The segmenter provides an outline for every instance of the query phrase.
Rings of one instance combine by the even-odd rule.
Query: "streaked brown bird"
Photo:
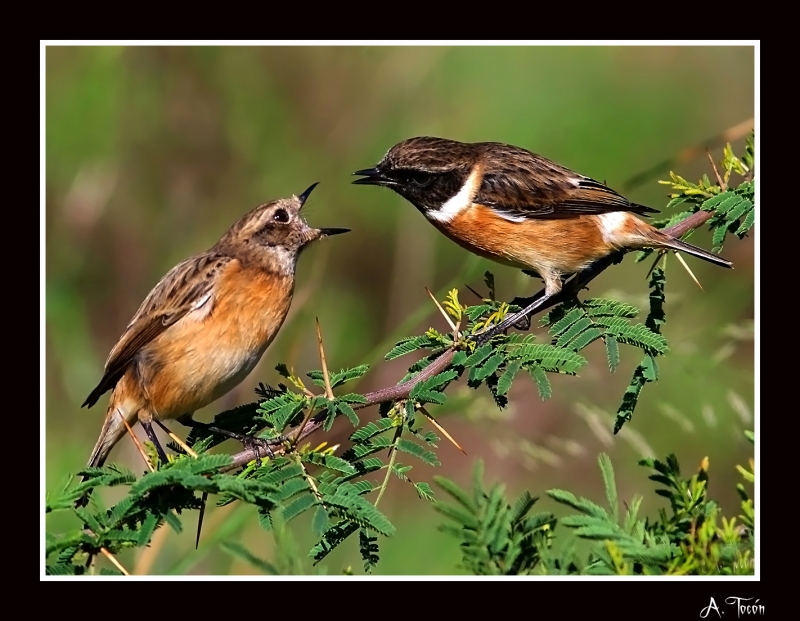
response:
[[[113,389],[102,430],[88,462],[88,466],[101,466],[114,446],[127,431],[122,417],[132,426],[138,420],[157,449],[162,462],[167,458],[150,424],[154,420],[178,419],[191,426],[193,412],[226,394],[251,372],[277,334],[289,310],[294,290],[296,261],[303,249],[316,240],[349,231],[341,228],[310,228],[301,216],[300,211],[316,183],[300,195],[263,204],[241,217],[212,248],[183,261],[168,272],[146,297],[107,359],[102,379],[82,405],[91,407],[107,391]]]
[[[620,250],[651,248],[682,251],[720,266],[731,268],[731,263],[711,253],[666,234],[640,219],[658,210],[631,202],[605,185],[522,148],[495,142],[466,143],[434,137],[417,137],[402,141],[391,148],[376,166],[353,173],[362,177],[352,183],[388,187],[412,203],[438,230],[469,251],[498,262],[538,274],[545,283],[545,294],[491,330],[492,335],[529,315],[561,291],[565,277],[583,272],[599,261]]]

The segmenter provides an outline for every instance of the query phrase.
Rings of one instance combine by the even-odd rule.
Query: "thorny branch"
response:
[[[455,353],[455,349],[447,349],[429,365],[413,377],[405,382],[397,385],[384,388],[365,394],[366,403],[354,403],[350,405],[355,409],[361,409],[389,401],[393,401],[408,398],[415,385],[440,373],[448,367]],[[296,445],[304,438],[313,433],[323,425],[327,414],[325,410],[310,419],[298,435],[297,431],[288,435],[288,439],[292,445]],[[268,454],[263,448],[257,447],[249,448],[233,455],[233,462],[221,470],[226,471],[242,467],[256,458],[257,450],[260,458],[265,458]],[[272,450],[276,455],[282,453],[284,449],[280,446]]]
[[[445,350],[431,363],[410,379],[400,384],[384,388],[365,394],[366,403],[352,404],[353,409],[361,409],[387,402],[408,399],[414,386],[446,370],[456,353],[456,349],[450,348]],[[700,210],[682,221],[662,231],[672,236],[679,237],[689,231],[700,227],[712,217],[714,212]],[[286,436],[291,446],[297,446],[300,441],[322,427],[328,412],[322,411],[307,421],[305,425]],[[256,454],[261,458],[267,458],[267,452],[263,447],[253,446],[233,455],[233,462],[221,470],[226,471],[240,468],[256,458]],[[565,296],[575,293],[565,288],[562,295],[555,296],[537,312],[541,312],[562,301]],[[586,279],[581,282],[582,287],[612,264],[609,260],[600,266]],[[273,449],[274,454],[281,454],[286,451],[281,445]],[[543,295],[545,290],[541,290],[535,297]]]

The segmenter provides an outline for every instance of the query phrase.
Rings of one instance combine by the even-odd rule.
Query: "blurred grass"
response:
[[[394,338],[443,322],[424,292],[468,283],[482,292],[482,272],[494,271],[500,297],[509,298],[534,291],[539,282],[469,255],[437,233],[412,206],[387,190],[350,186],[350,172],[374,164],[394,142],[415,135],[439,135],[466,141],[495,140],[523,146],[617,187],[641,171],[754,115],[754,60],[752,47],[48,47],[46,59],[46,485],[83,466],[100,429],[105,400],[88,412],[78,407],[99,378],[106,355],[146,293],[173,264],[210,246],[238,216],[261,202],[299,192],[321,181],[305,210],[312,226],[348,226],[354,233],[310,249],[299,262],[297,297],[288,321],[255,372],[243,384],[197,417],[206,421],[219,409],[252,400],[256,382],[275,382],[274,365],[281,360],[301,371],[318,367],[312,319],[320,317],[331,367],[376,363],[357,389],[365,391],[398,381],[411,361],[380,362]],[[711,494],[730,512],[736,511],[736,463],[745,463],[752,451],[740,432],[753,428],[753,242],[730,241],[723,254],[737,265],[732,273],[692,263],[705,291],[700,291],[673,261],[669,266],[666,334],[674,352],[660,361],[661,381],[648,385],[627,431],[610,438],[611,420],[637,359],[623,348],[621,368],[609,375],[601,346],[590,347],[591,364],[579,378],[555,378],[553,399],[543,404],[529,381],[517,381],[508,410],[499,413],[486,395],[451,389],[451,400],[435,414],[468,451],[466,458],[448,444],[440,445],[441,473],[460,483],[468,482],[474,458],[484,458],[488,477],[505,480],[510,494],[561,487],[600,501],[604,496],[594,457],[602,449],[613,457],[621,500],[652,489],[644,470],[634,465],[645,445],[660,457],[674,451],[689,473],[707,454],[711,459]],[[238,573],[251,571],[216,545],[230,537],[271,562],[276,558],[272,536],[262,531],[249,510],[211,508],[199,551],[194,552],[194,516],[186,516],[182,535],[168,531],[141,566],[153,573]],[[398,526],[399,536],[383,544],[380,574],[453,573],[458,559],[457,545],[435,529],[441,519],[408,487],[393,480],[381,507]],[[646,307],[645,266],[629,258],[594,282],[590,295],[613,293]],[[349,566],[361,573],[355,541],[346,543],[320,565],[330,574]],[[630,199],[660,208],[666,203],[665,189],[654,180],[630,190]],[[111,459],[140,468],[131,442],[120,442]],[[310,529],[298,521],[290,531],[302,553],[313,545]],[[681,165],[680,175],[693,180],[710,169],[702,157]],[[346,441],[348,422],[338,421],[328,442]],[[434,469],[414,467],[412,478],[429,481]],[[69,517],[53,516],[47,524],[56,531]],[[708,235],[702,231],[692,241],[708,247]],[[642,509],[653,512],[659,504],[649,497]],[[122,557],[126,567],[135,567],[138,559]]]

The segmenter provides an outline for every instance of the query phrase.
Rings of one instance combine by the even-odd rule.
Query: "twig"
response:
[[[649,278],[649,277],[656,268],[661,260],[666,258],[667,252],[664,250],[659,250],[655,260],[652,264],[647,273],[645,279]]]
[[[321,363],[326,395],[329,400],[334,400],[334,396],[331,385],[324,350],[323,342],[320,325],[318,318],[315,318],[316,324],[316,328],[320,359]]]
[[[143,448],[128,422],[119,409],[115,410],[122,420],[127,430],[134,442],[139,452],[146,464],[150,472],[153,472],[154,470],[149,458]]]
[[[130,574],[120,563],[115,557],[115,556],[108,551],[105,547],[101,547],[100,552],[104,554],[115,566],[123,575],[130,576]]]
[[[454,439],[433,417],[425,408],[424,406],[420,405],[417,407],[439,431],[455,446],[464,454],[466,455],[466,452]]]
[[[196,551],[199,547],[199,543],[206,507],[207,505],[208,491],[202,492],[200,510],[199,508],[195,544]]]
[[[434,361],[411,378],[400,384],[387,387],[365,394],[366,402],[351,404],[354,410],[361,409],[390,401],[395,401],[408,398],[412,389],[419,383],[432,377],[447,369],[456,353],[456,349],[450,348],[443,351]],[[713,212],[700,210],[679,223],[661,230],[666,234],[678,238],[689,231],[700,227],[713,216]],[[265,457],[269,454],[258,446],[232,455],[232,463],[222,469],[223,472],[239,468],[253,460],[256,456]],[[327,414],[326,410],[310,418],[302,430],[294,431],[288,437],[298,442],[322,427]],[[589,278],[581,282],[581,288],[614,263],[609,259],[600,262]],[[564,300],[560,294],[551,298],[536,311],[539,313]],[[529,299],[531,300],[544,295],[544,288]],[[279,447],[274,450],[275,455],[286,451]]]
[[[391,475],[396,458],[397,452],[395,446],[402,433],[403,426],[398,426],[391,447],[392,451],[389,463],[387,467],[387,471],[374,505],[376,509],[385,491],[388,486],[388,482]]]
[[[320,502],[322,500],[322,496],[319,491],[314,481],[313,477],[311,477],[306,469],[298,455],[297,458],[297,463],[301,468],[304,477],[311,488],[314,494]]]
[[[389,401],[395,401],[408,398],[412,390],[417,384],[438,374],[447,368],[457,351],[451,348],[444,351],[430,364],[408,380],[400,384],[384,388],[365,394],[366,403],[352,403],[353,410],[361,409]],[[222,469],[223,472],[241,467],[254,459],[257,453],[260,457],[268,456],[267,452],[260,447],[253,447],[234,454],[232,463]],[[300,434],[296,431],[290,434],[290,440],[296,438],[297,443],[323,426],[328,411],[323,411],[310,419]],[[273,452],[278,455],[284,451],[278,446]]]
[[[471,291],[482,303],[484,299],[480,294],[467,284],[465,284],[465,287],[470,291]]]
[[[104,547],[100,547],[100,552],[108,558],[123,575],[130,576],[130,574],[119,562],[111,552]],[[83,529],[86,533],[92,536],[98,536],[89,528],[87,527]],[[87,567],[91,566],[93,556],[90,555],[87,561]]]
[[[696,212],[682,221],[668,228],[662,229],[663,232],[673,237],[680,237],[689,231],[700,227],[713,216],[713,212],[701,210],[701,211]]]
[[[711,164],[714,173],[718,183],[722,191],[725,192],[727,188],[725,183],[720,176],[719,172],[711,154],[708,148],[706,148],[706,153]]]
[[[188,454],[194,458],[198,458],[198,454],[182,440],[176,435],[172,432],[159,420],[154,418],[154,422],[162,428],[162,430],[166,432],[170,438],[174,441]]]
[[[315,318],[319,353],[324,381],[326,397],[331,401],[335,399],[332,389],[325,356],[322,335],[318,317]],[[296,447],[303,436],[302,435],[313,412],[314,401],[312,401],[311,407],[309,407],[299,428],[299,432],[295,436],[293,447]],[[311,393],[312,398],[316,396]],[[306,391],[308,396],[310,391]]]
[[[450,326],[455,335],[458,331],[456,326],[448,314],[441,305],[430,290],[426,287],[425,289],[426,291]]]
[[[676,251],[675,254],[678,260],[689,274],[696,284],[703,290],[704,290],[698,279],[696,277],[681,255]]]

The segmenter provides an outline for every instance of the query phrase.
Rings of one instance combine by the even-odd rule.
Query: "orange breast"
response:
[[[208,404],[228,392],[250,373],[278,332],[288,312],[293,291],[293,279],[253,270],[244,270],[238,262],[233,262],[220,277],[212,297],[213,307],[203,315],[203,308],[189,314],[168,329],[143,351],[139,366],[143,386],[158,419],[178,417]]]
[[[441,231],[458,244],[474,253],[501,263],[524,269],[532,269],[543,275],[573,273],[587,267],[591,262],[608,254],[612,249],[604,239],[596,219],[592,216],[582,216],[566,219],[531,219],[520,222],[512,222],[500,217],[490,208],[477,204],[461,212],[450,222],[430,221]]]

